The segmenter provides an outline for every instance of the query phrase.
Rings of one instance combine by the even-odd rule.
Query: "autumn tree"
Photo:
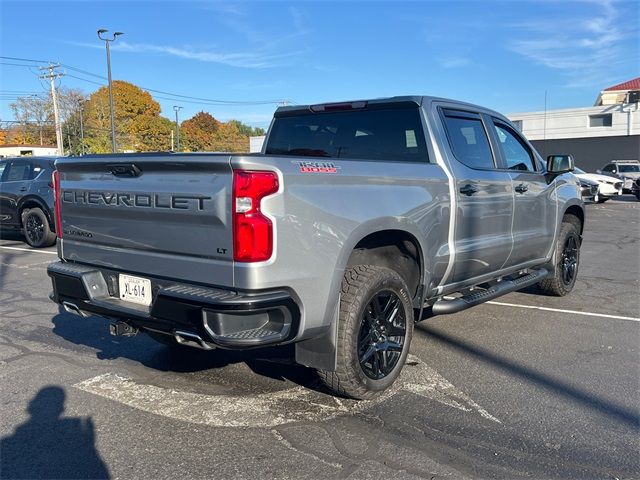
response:
[[[219,121],[210,114],[206,112],[201,111],[181,124],[181,128],[184,137],[183,144],[188,151],[213,151],[236,152],[248,152],[249,148],[249,136],[263,133],[264,131],[260,129],[254,129],[236,120],[231,120],[225,123]]]
[[[157,135],[166,135],[168,144],[170,135],[170,128],[164,128],[169,124],[159,120],[160,114],[160,106],[149,93],[128,82],[116,80],[112,84],[114,101],[116,137],[119,150],[147,151],[153,149],[158,140],[151,141],[152,134]],[[87,130],[87,143],[91,150],[96,153],[111,152],[109,95],[107,87],[102,87],[90,96],[85,108],[85,114]],[[150,123],[147,128],[144,123]]]
[[[220,127],[221,123],[210,114],[206,112],[202,111],[181,123],[182,144],[186,150],[193,151],[215,151],[215,136]]]

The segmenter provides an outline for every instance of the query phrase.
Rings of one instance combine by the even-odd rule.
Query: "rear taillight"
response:
[[[266,196],[277,192],[279,187],[278,177],[275,172],[261,171],[252,171],[234,170],[233,177],[233,194],[232,203],[234,210],[233,216],[234,260],[240,262],[255,262],[267,260],[273,255],[273,225],[270,219],[261,213],[261,200]]]
[[[62,230],[61,211],[60,183],[58,170],[54,170],[52,177],[55,211],[55,224],[56,234],[58,238],[62,238],[63,234]]]

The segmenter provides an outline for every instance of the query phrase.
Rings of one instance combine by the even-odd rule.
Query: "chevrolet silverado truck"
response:
[[[59,260],[47,268],[53,284],[52,300],[84,318],[97,315],[111,319],[111,334],[132,335],[142,330],[158,341],[206,349],[244,349],[295,343],[295,361],[318,370],[321,379],[335,394],[360,399],[371,398],[391,386],[406,361],[415,322],[437,315],[454,313],[536,283],[543,294],[566,295],[576,283],[585,214],[571,156],[553,155],[545,162],[508,119],[494,111],[466,103],[432,97],[412,96],[351,102],[281,107],[276,111],[261,154],[158,153],[85,156],[59,159],[54,177]]]

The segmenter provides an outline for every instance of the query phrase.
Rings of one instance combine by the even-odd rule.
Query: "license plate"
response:
[[[119,285],[120,299],[126,301],[148,306],[152,304],[151,281],[148,279],[121,274],[119,276]]]

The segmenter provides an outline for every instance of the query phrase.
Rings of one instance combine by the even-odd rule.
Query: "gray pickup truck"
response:
[[[103,155],[59,159],[54,177],[59,260],[47,269],[53,283],[52,300],[84,318],[95,314],[112,319],[111,334],[128,336],[143,330],[158,341],[206,349],[241,349],[295,343],[295,361],[317,369],[322,380],[337,394],[357,398],[371,398],[390,386],[398,376],[408,354],[414,323],[433,315],[453,313],[536,283],[545,294],[566,295],[575,285],[585,213],[570,156],[549,156],[546,166],[536,151],[504,116],[479,106],[438,98],[414,96],[363,101],[278,108],[261,154],[167,154]]]

